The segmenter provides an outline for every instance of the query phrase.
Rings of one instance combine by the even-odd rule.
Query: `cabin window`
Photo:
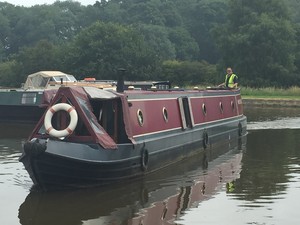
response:
[[[34,104],[36,103],[36,99],[37,99],[36,93],[26,93],[22,94],[21,104]]]
[[[182,128],[184,129],[188,128],[192,128],[194,125],[194,121],[192,113],[192,109],[190,99],[187,97],[181,97],[177,99],[179,100],[178,101],[180,112],[182,124]]]
[[[202,111],[205,117],[207,115],[207,111],[206,106],[203,102],[202,107]]]
[[[163,109],[163,117],[165,122],[168,122],[168,113],[166,108],[164,106]]]
[[[144,120],[142,111],[139,109],[138,109],[137,113],[137,117],[139,125],[142,126],[143,126]]]
[[[223,105],[221,101],[219,104],[220,113],[224,114],[223,113]]]
[[[235,109],[235,105],[233,101],[231,101],[231,107],[234,112]]]

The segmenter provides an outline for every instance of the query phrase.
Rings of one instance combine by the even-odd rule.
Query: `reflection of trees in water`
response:
[[[248,134],[247,141],[247,151],[243,158],[242,163],[243,166],[240,178],[236,181],[234,193],[238,195],[234,196],[239,199],[243,199],[251,201],[263,198],[269,196],[277,196],[282,194],[286,191],[290,170],[288,166],[291,157],[298,155],[299,157],[299,152],[296,151],[296,147],[300,144],[299,136],[300,130],[260,130],[258,131],[252,131]]]
[[[250,105],[245,105],[244,110],[245,115],[247,116],[247,120],[248,122],[259,121],[271,121],[275,120],[279,118],[298,117],[300,113],[300,109],[296,107],[295,108],[291,107],[290,108],[282,107],[254,107]]]
[[[22,147],[22,145],[25,140],[17,138],[7,138],[5,139],[1,138],[0,141],[0,159],[6,160],[8,158],[6,157],[11,158],[11,155],[14,154],[20,154]]]
[[[34,127],[34,124],[20,124],[4,123],[0,123],[0,135],[1,139],[6,138],[12,138],[14,139],[18,138],[22,138],[26,139],[32,131]]]

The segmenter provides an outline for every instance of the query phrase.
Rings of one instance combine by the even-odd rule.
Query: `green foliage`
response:
[[[4,60],[6,57],[6,53],[5,49],[7,48],[6,39],[7,36],[9,36],[10,29],[9,26],[9,22],[7,18],[0,12],[0,31],[1,29],[0,36],[0,62]]]
[[[20,71],[19,78],[21,82],[25,81],[28,74],[34,73],[38,71],[47,70],[58,70],[60,62],[60,60],[58,57],[58,51],[59,51],[57,47],[46,40],[40,40],[35,46],[31,47],[22,48],[22,49],[19,54],[15,58],[18,63],[17,63]]]
[[[126,10],[124,10],[122,6],[124,6],[119,3],[119,1],[114,1],[112,0],[108,2],[106,1],[96,1],[95,5],[93,6],[88,6],[87,9],[87,15],[90,17],[95,17],[91,19],[94,21],[94,22],[98,20],[106,22],[113,22],[120,23],[124,22],[124,18],[127,18],[126,14]]]
[[[30,73],[45,69],[58,70],[73,74],[80,78],[87,76],[94,76],[100,79],[114,79],[117,67],[123,67],[127,69],[127,79],[167,79],[189,84],[193,83],[204,83],[213,84],[222,82],[224,78],[223,70],[230,65],[239,77],[239,83],[243,85],[264,87],[268,86],[285,87],[293,85],[300,85],[300,14],[300,4],[298,0],[183,0],[162,1],[158,0],[105,0],[95,1],[95,5],[83,6],[79,2],[69,1],[57,1],[51,5],[38,5],[31,7],[21,7],[0,1],[0,66],[5,77],[4,82],[10,80],[11,85],[23,83],[26,76]],[[13,79],[7,79],[8,74]],[[10,69],[13,64],[15,69]]]
[[[161,12],[157,6],[156,2],[152,1],[136,1],[136,3],[134,4],[130,4],[130,5],[127,10],[128,15],[127,19],[127,23],[134,23],[138,21],[145,24],[162,25],[164,25],[165,22],[164,17],[161,16]]]
[[[299,24],[300,22],[300,1],[298,0],[286,0],[285,3],[287,4],[288,8],[288,14],[289,14],[291,18],[294,23]]]
[[[216,0],[193,0],[185,1],[177,0],[176,3],[178,9],[182,17],[184,28],[189,31],[190,34],[197,43],[199,48],[198,60],[204,60],[210,63],[217,63],[220,58],[219,54],[214,41],[213,34],[212,36],[211,31],[217,24],[222,25],[226,19],[226,14],[228,7],[226,3],[228,1]]]
[[[281,86],[285,86],[290,85],[289,74],[294,72],[295,48],[296,43],[295,30],[288,16],[287,9],[282,1],[278,0],[260,1],[230,0],[229,20],[227,24],[214,30],[217,42],[222,54],[223,65],[233,66],[243,77],[243,83],[253,86],[268,86],[272,85]]]
[[[182,87],[183,86],[197,84],[201,84],[210,83],[208,84],[216,83],[216,76],[215,78],[216,71],[216,67],[212,65],[211,65],[204,61],[200,62],[192,61],[179,61],[173,60],[171,61],[165,61],[163,64],[163,74],[165,75],[165,79],[171,81],[173,83]]]
[[[175,48],[176,52],[176,59],[181,60],[196,60],[199,52],[199,49],[198,45],[195,40],[191,37],[188,31],[181,27],[177,27],[170,30],[169,34],[169,38],[172,43],[174,43]]]
[[[156,25],[138,24],[135,28],[138,32],[144,36],[144,39],[150,49],[151,49],[156,53],[156,57],[158,57],[160,61],[162,61],[170,59],[175,59],[176,57],[176,51],[175,46],[171,41],[169,38],[169,34],[165,27]]]
[[[290,88],[278,88],[274,87],[262,88],[258,88],[244,87],[241,89],[241,93],[243,97],[267,98],[299,98],[300,96],[300,88],[295,86],[291,86]]]
[[[295,74],[298,80],[300,77],[300,40],[298,40],[297,45],[295,49],[296,54],[295,55],[295,67],[297,68]],[[296,33],[296,37],[300,37],[300,23],[298,24],[297,25],[296,27],[295,25]],[[298,85],[300,82],[297,82]]]
[[[19,87],[19,85],[25,81],[21,81],[20,83],[18,74],[19,76],[18,64],[16,61],[12,60],[10,61],[4,62],[0,64],[0,87]]]
[[[66,51],[67,52],[66,59],[66,68],[73,73],[78,75],[78,78],[89,76],[95,77],[99,79],[116,79],[116,76],[118,68],[126,68],[127,72],[127,79],[150,79],[151,75],[155,72],[155,68],[157,63],[155,52],[151,50],[143,40],[143,36],[137,33],[133,28],[112,23],[97,22],[85,29],[77,36]]]

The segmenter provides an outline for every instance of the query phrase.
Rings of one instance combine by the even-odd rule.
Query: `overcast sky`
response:
[[[0,2],[7,2],[11,4],[16,5],[28,7],[39,4],[52,4],[57,0],[0,0]],[[74,1],[79,2],[83,5],[92,5],[97,1],[95,0],[80,0],[76,1],[76,0]],[[61,0],[59,1],[63,1],[65,0]]]

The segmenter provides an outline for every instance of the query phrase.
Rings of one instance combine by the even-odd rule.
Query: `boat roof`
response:
[[[41,71],[34,73],[27,76],[31,78],[32,77],[40,76],[45,77],[49,77],[64,76],[68,76],[69,74],[64,73],[60,71]]]
[[[120,96],[115,93],[117,92],[113,92],[109,90],[104,90],[94,87],[83,87],[83,88],[87,94],[90,99],[112,99],[117,98]]]
[[[24,89],[33,89],[31,88],[38,89],[42,89],[46,88],[51,78],[55,80],[61,80],[60,79],[61,77],[64,81],[65,82],[75,82],[77,81],[75,77],[72,75],[64,73],[60,71],[41,71],[28,75],[26,81],[24,85]]]

